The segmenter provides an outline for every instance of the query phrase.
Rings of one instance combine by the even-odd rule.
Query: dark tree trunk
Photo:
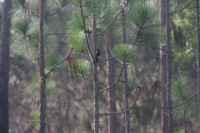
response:
[[[10,42],[10,29],[11,25],[9,12],[11,8],[11,0],[4,0],[3,10],[2,25],[2,35],[1,37],[2,41],[0,47],[0,85],[0,132],[4,133],[8,133],[9,127],[9,118],[8,111],[9,113],[8,102],[8,92],[9,74],[9,58],[10,48],[9,50]]]
[[[160,84],[161,92],[160,90],[161,94],[160,96],[161,100],[161,107],[162,105],[165,109],[167,107],[167,103],[166,90],[167,92],[165,85],[166,87],[167,79],[167,72],[166,55],[167,57],[166,49],[167,51],[166,45],[160,44],[160,72],[161,86]],[[159,20],[160,26],[161,28],[165,26],[166,26],[166,1],[164,0],[159,0]],[[168,125],[167,120],[168,119],[167,110],[163,109],[161,111],[161,119],[162,133],[167,133],[167,129]]]
[[[108,87],[110,87],[113,83],[114,85],[115,80],[115,76],[114,61],[112,60],[108,60],[107,63],[107,77]],[[115,87],[112,87],[112,88],[108,90],[108,112],[116,112],[116,106],[115,91]],[[117,133],[116,119],[116,115],[114,114],[112,114],[108,116],[108,133]],[[109,40],[105,45],[106,45],[106,58],[110,58],[112,56],[111,52],[111,48],[112,44]],[[105,39],[106,41],[108,38],[108,36],[106,36]]]
[[[200,36],[199,21],[199,0],[196,0],[196,9],[197,7],[196,16],[196,23],[197,37],[197,74],[198,86],[197,90],[200,90]],[[199,122],[199,126],[200,124],[200,94],[198,94],[198,108]]]
[[[45,67],[45,61],[44,44],[44,22],[45,14],[46,0],[40,0],[39,11],[39,39],[38,56],[38,71],[40,82],[39,80],[40,96],[40,127],[39,132],[41,133],[45,133],[45,128],[46,126],[45,121],[45,117],[46,101],[45,84],[45,75],[44,71]]]
[[[171,94],[171,87],[172,71],[172,62],[171,53],[170,32],[170,22],[169,7],[169,0],[166,0],[166,20],[167,24],[166,29],[166,44],[168,53],[167,56],[167,107],[169,108],[168,111],[168,131],[169,133],[173,133],[173,117],[172,110],[171,105],[172,107]]]
[[[124,97],[125,109],[128,111],[125,112],[125,133],[130,133],[130,117],[129,110],[127,110],[129,107],[128,102],[128,81],[127,77],[128,79],[127,74],[127,65],[125,65],[124,68]],[[125,44],[126,42],[126,25],[125,16],[125,12],[123,9],[122,14],[122,43]]]
[[[98,91],[97,84],[98,83],[97,76],[97,66],[96,59],[93,63],[93,87],[94,103],[94,133],[99,133],[99,122],[98,117],[99,113],[98,100],[98,96],[96,95]],[[97,49],[97,41],[96,26],[96,17],[94,13],[93,16],[93,32],[92,30],[93,36],[93,42],[94,50],[93,48],[94,53],[95,55],[95,53]],[[96,56],[92,56],[94,57]]]

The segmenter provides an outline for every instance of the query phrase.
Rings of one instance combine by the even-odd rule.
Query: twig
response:
[[[111,112],[107,113],[99,114],[99,116],[106,115],[118,114],[122,114],[125,113],[130,110],[134,107],[140,95],[140,91],[139,89],[139,93],[136,99],[132,105],[133,106],[131,106],[127,109],[123,111],[119,112]]]
[[[182,8],[182,9],[171,12],[168,14],[172,15],[176,13],[181,12],[184,10],[194,2],[196,0],[190,0],[192,1],[188,2],[189,3]]]
[[[111,21],[102,31],[97,34],[97,36],[101,35],[102,33],[106,31],[115,20],[122,12],[126,7],[128,5],[128,1],[127,1],[124,6],[115,16]]]
[[[123,64],[123,66],[117,81],[109,87],[106,88],[99,91],[96,95],[96,96],[100,94],[102,92],[106,90],[110,89],[116,85],[119,81],[123,72],[124,68],[126,64]]]
[[[45,78],[47,78],[52,71],[53,71],[55,67],[62,63],[64,61],[69,57],[73,50],[73,47],[71,47],[71,49],[67,55],[61,60],[59,61],[51,67],[45,75]]]

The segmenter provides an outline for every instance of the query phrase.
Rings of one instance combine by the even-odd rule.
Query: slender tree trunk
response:
[[[127,77],[128,79],[127,72],[127,65],[125,65],[124,70],[124,95],[125,109],[128,109],[129,108],[128,101],[128,81]],[[122,43],[125,44],[126,42],[126,25],[125,16],[125,12],[123,9],[122,14]],[[125,133],[130,133],[130,117],[129,110],[125,112]]]
[[[161,100],[161,106],[165,108],[167,107],[167,100],[166,93],[166,89],[165,85],[166,87],[167,78],[166,76],[167,72],[166,67],[167,69],[166,58],[167,54],[166,51],[163,50],[167,50],[166,47],[166,45],[163,46],[161,46],[160,55],[160,72],[161,82],[160,86],[161,90],[161,96],[160,94]],[[166,109],[162,109],[161,112],[161,119],[162,133],[167,133],[167,129],[168,125],[167,120],[168,122],[167,118],[168,119],[167,111]]]
[[[99,133],[99,122],[98,117],[99,113],[98,102],[98,96],[96,95],[98,91],[97,84],[98,83],[97,76],[97,66],[96,59],[93,63],[93,87],[94,103],[94,133]],[[96,26],[96,17],[94,13],[93,15],[93,32],[92,30],[93,36],[93,42],[94,50],[93,48],[94,54],[95,54],[97,47],[97,41]]]
[[[167,107],[169,108],[168,113],[168,127],[169,133],[173,133],[173,116],[171,106],[172,106],[171,95],[171,87],[172,71],[172,65],[171,50],[170,35],[170,22],[169,7],[169,0],[166,0],[166,20],[167,24],[166,29],[167,34],[166,35],[166,42],[168,54],[167,57]]]
[[[107,78],[108,86],[111,86],[115,81],[115,77],[114,79],[115,75],[114,62],[113,60],[108,60],[107,63]],[[115,87],[112,87],[112,88],[108,90],[108,112],[116,112],[116,106],[115,102],[116,104],[115,93]],[[116,122],[116,115],[114,114],[112,114],[108,116],[108,133],[117,133],[116,127],[117,129]],[[109,40],[106,44],[106,58],[110,58],[112,56],[111,51],[111,47],[112,43],[109,43]],[[108,38],[108,36],[106,36],[105,39],[106,41]]]
[[[2,25],[2,35],[1,37],[2,41],[0,47],[0,85],[0,131],[3,133],[8,133],[9,127],[9,116],[8,111],[9,113],[8,96],[8,92],[9,74],[9,58],[10,48],[9,50],[10,42],[10,29],[11,25],[9,12],[11,8],[11,0],[4,0],[3,10]]]
[[[165,88],[167,81],[167,74],[166,55],[167,57],[166,49],[167,51],[166,45],[162,46],[164,44],[160,44],[160,74],[161,82],[162,82],[160,86],[161,90],[161,96],[160,94],[161,102],[161,107],[162,105],[165,109],[167,107],[167,103],[166,90],[166,86]],[[160,26],[161,28],[165,26],[166,26],[166,1],[164,0],[159,0],[159,20]],[[163,109],[161,111],[161,119],[162,133],[167,133],[167,129],[168,125],[167,121],[168,117],[167,114],[167,110]]]
[[[198,89],[196,90],[200,90],[200,36],[199,21],[199,0],[196,0],[196,9],[197,7],[196,16],[196,23],[197,37],[197,75],[198,85]],[[200,94],[198,94],[198,108],[199,122],[199,126],[200,124]]]
[[[40,0],[39,9],[39,39],[38,56],[38,73],[40,81],[39,83],[40,93],[40,127],[39,132],[41,133],[45,133],[45,126],[46,126],[45,122],[45,118],[46,102],[45,85],[45,75],[44,71],[45,67],[45,61],[44,44],[44,22],[45,14],[46,0]]]

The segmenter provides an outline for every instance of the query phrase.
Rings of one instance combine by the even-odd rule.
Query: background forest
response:
[[[0,65],[0,133],[46,133],[150,133],[199,133],[200,109],[200,45],[199,22],[199,0],[78,0],[4,0],[0,5],[1,14],[0,18],[2,35],[1,34]],[[5,73],[9,73],[9,82]],[[8,81],[9,87],[5,85]],[[3,34],[10,31],[10,34]],[[8,103],[4,101],[8,98]]]

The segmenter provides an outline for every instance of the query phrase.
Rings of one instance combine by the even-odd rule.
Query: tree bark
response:
[[[167,107],[167,103],[166,90],[166,86],[165,88],[167,81],[167,72],[166,55],[167,57],[166,49],[167,51],[166,45],[160,44],[160,74],[161,86],[160,84],[161,92],[160,90],[161,94],[160,96],[161,100],[161,107],[162,105],[165,109]],[[166,26],[166,1],[164,0],[159,0],[159,20],[160,26],[161,28],[165,26]],[[167,129],[168,125],[167,120],[168,122],[167,118],[168,120],[167,110],[163,109],[161,111],[161,119],[162,133],[167,133]]]
[[[99,112],[98,102],[98,98],[97,93],[98,93],[97,82],[98,84],[97,75],[97,64],[96,59],[93,63],[93,87],[94,103],[94,133],[99,133],[99,122],[98,118]],[[97,15],[93,14],[93,32],[92,30],[93,36],[93,46],[94,50],[93,48],[94,54],[95,54],[97,47],[97,41],[96,26],[96,16]],[[96,55],[92,56],[95,57],[95,56]]]
[[[127,109],[129,108],[128,101],[128,81],[127,77],[128,79],[127,72],[127,65],[125,65],[124,68],[124,97],[125,109]],[[125,12],[123,9],[122,14],[122,43],[125,44],[126,42],[126,25],[125,16]],[[127,111],[125,113],[125,133],[130,133],[130,114],[128,109]]]
[[[168,131],[169,133],[173,133],[173,117],[172,110],[171,105],[172,107],[171,94],[171,87],[172,71],[172,63],[171,52],[170,33],[170,22],[169,7],[169,0],[166,0],[166,20],[167,24],[166,29],[166,44],[168,53],[167,56],[167,107],[169,108],[168,113]]]
[[[9,74],[9,59],[10,47],[9,49],[10,43],[10,28],[11,26],[10,15],[9,13],[11,9],[11,0],[4,0],[3,10],[2,25],[2,35],[1,37],[2,41],[0,47],[0,85],[0,131],[3,133],[8,133],[9,129],[9,113],[8,115],[9,109],[8,100]]]
[[[115,83],[115,77],[114,79],[115,75],[114,62],[113,60],[108,60],[107,63],[107,77],[108,87],[109,87]],[[112,87],[112,88],[108,90],[108,112],[116,112],[116,106],[115,91],[115,87]],[[117,133],[116,119],[116,115],[114,114],[112,114],[108,116],[108,133]],[[112,43],[109,43],[109,40],[108,43],[104,44],[106,45],[106,58],[108,58],[112,57],[111,51],[111,47]],[[108,39],[108,35],[107,37],[106,35],[105,40]]]
[[[200,36],[199,21],[199,0],[196,0],[196,9],[197,7],[196,16],[196,23],[197,37],[197,81],[198,79],[197,83],[198,81],[198,86],[197,90],[200,90]],[[200,94],[198,94],[198,112],[199,118],[198,116],[199,120],[199,126],[200,124]]]
[[[39,9],[39,39],[38,56],[38,71],[39,79],[40,97],[40,127],[39,132],[41,133],[45,133],[45,126],[46,128],[45,119],[46,102],[45,83],[45,75],[44,71],[45,67],[45,61],[44,44],[44,24],[45,14],[46,0],[40,0]]]

